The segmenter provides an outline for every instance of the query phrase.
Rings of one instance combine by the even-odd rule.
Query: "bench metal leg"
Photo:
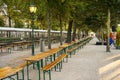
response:
[[[43,69],[43,59],[41,59],[41,66]]]
[[[70,52],[70,59],[72,56],[71,57],[72,53],[73,52]]]
[[[24,68],[22,71],[22,79],[18,79],[20,80],[24,80]]]
[[[11,48],[8,48],[8,53],[11,53]]]
[[[66,62],[68,62],[68,54],[66,57]]]
[[[55,62],[56,57],[55,53],[53,56]]]
[[[38,76],[39,79],[37,80],[41,80],[40,72],[41,66],[41,61],[37,61],[38,70],[39,78]]]
[[[22,71],[22,80],[24,80],[24,68]]]
[[[49,70],[49,80],[51,80],[51,70]]]
[[[64,58],[63,61],[64,62],[65,62]]]
[[[17,80],[19,80],[19,75],[17,71],[16,76],[17,74]]]
[[[55,72],[58,67],[58,65],[55,66]]]
[[[45,72],[47,71],[43,71],[43,80],[45,80]]]
[[[61,72],[61,62],[58,63],[59,67],[59,71]]]
[[[45,65],[47,65],[47,60],[48,60],[46,56],[45,61]]]
[[[61,70],[62,68],[62,61],[60,62],[61,64]]]
[[[33,69],[35,69],[35,63],[33,61]]]
[[[52,55],[50,55],[50,60],[52,63]]]
[[[51,80],[51,70],[48,70],[47,73],[48,71],[49,75],[49,80]],[[46,71],[45,70],[44,72],[43,70],[43,80],[45,80],[45,75]]]
[[[27,60],[27,80],[31,80],[29,78],[29,65]]]
[[[14,78],[10,78],[10,80],[16,80]]]

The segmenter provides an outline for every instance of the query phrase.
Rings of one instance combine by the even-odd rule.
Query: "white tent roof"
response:
[[[22,28],[18,28],[6,27],[0,27],[0,31],[13,31],[26,32],[31,32],[32,30],[33,29]],[[35,32],[47,32],[47,30],[42,30],[34,29]],[[60,31],[51,30],[51,32],[59,33]],[[63,31],[63,33],[67,33],[67,31]]]

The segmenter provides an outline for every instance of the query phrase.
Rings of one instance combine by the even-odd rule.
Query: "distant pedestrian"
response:
[[[114,41],[111,37],[109,40],[111,46],[113,44],[114,46]]]

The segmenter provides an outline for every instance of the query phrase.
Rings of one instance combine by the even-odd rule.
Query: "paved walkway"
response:
[[[97,40],[96,38],[93,39],[89,42],[91,43],[89,43],[83,48],[76,53],[76,55],[73,55],[72,58],[69,58],[69,62],[67,63],[63,63],[63,68],[61,72],[58,72],[52,71],[52,80],[120,80],[120,50],[117,50],[113,47],[111,47],[111,52],[106,52],[106,46],[102,45],[95,45],[95,44]],[[10,64],[11,62],[10,60],[9,63],[8,64],[8,60],[5,60],[5,65],[2,60],[8,56],[0,56],[0,66],[11,65],[11,66],[14,64]],[[36,70],[31,69],[30,74],[32,76],[30,76],[32,80],[37,80],[37,69],[34,69]],[[11,59],[11,60],[16,62],[15,60],[17,60],[19,62],[20,59],[17,58],[18,57],[17,55],[16,59]],[[16,54],[20,54],[23,55],[23,53],[13,53],[15,54],[11,54],[10,53],[11,57]],[[25,53],[24,56],[26,56]],[[23,56],[22,57],[23,59]],[[42,74],[41,75],[42,77]]]
[[[64,63],[64,65],[62,71],[62,72],[58,73],[60,72],[53,72],[53,80],[120,80],[120,59],[119,61],[120,57],[120,50],[117,50],[113,47],[111,47],[111,52],[106,52],[106,46],[102,45],[95,45],[95,44],[97,40],[95,37],[93,40],[91,40],[89,44],[88,44],[75,55],[70,58],[68,63]]]

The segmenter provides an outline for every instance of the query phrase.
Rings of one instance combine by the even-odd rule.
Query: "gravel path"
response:
[[[120,50],[116,50],[112,45],[111,50],[111,52],[106,52],[106,46],[102,45],[95,45],[95,44],[97,40],[96,38],[93,38],[85,47],[79,50],[80,51],[75,54],[77,55],[72,55],[72,58],[69,58],[69,59],[68,63],[63,63],[63,68],[61,72],[58,72],[52,71],[52,80],[120,80]],[[0,53],[0,67],[7,66],[15,66],[22,62],[24,58],[31,55],[31,50],[27,50],[25,51],[15,51],[11,54],[7,54],[1,55]],[[32,68],[30,72],[31,75],[32,76],[30,76],[32,80],[37,80],[37,69],[33,70]],[[60,44],[56,44],[52,46],[54,47],[58,47],[59,45]],[[36,49],[36,53],[40,52],[39,51],[39,49]],[[42,77],[42,74],[41,75]]]
[[[95,45],[95,44],[97,40],[95,37],[93,40],[91,40],[89,44],[88,44],[75,55],[70,58],[68,63],[64,65],[63,69],[61,73],[55,73],[59,75],[53,75],[54,80],[59,80],[57,79],[62,80],[120,80],[120,59],[119,61],[120,57],[120,50],[117,50],[113,47],[111,47],[111,52],[106,52],[106,46],[102,45]]]
[[[25,58],[29,56],[31,56],[32,53],[30,52],[32,52],[31,49],[25,49],[23,50],[19,49],[17,50],[12,50],[12,51],[11,55],[10,53],[0,53],[0,67],[9,66],[14,67],[20,64],[21,63],[23,63]],[[40,47],[39,46],[35,48],[35,54],[37,54],[42,53],[40,51]],[[58,43],[56,44],[52,44],[52,48],[58,47],[61,45]],[[46,45],[45,47],[45,51],[49,50],[48,49]]]

